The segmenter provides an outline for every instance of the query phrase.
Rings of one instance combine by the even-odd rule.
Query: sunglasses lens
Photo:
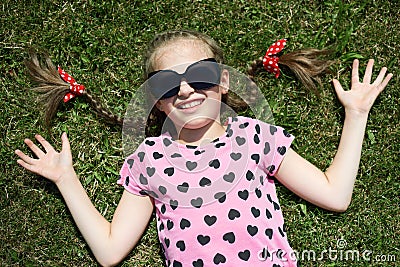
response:
[[[186,76],[187,81],[191,87],[197,90],[201,90],[208,89],[217,85],[220,83],[220,70],[218,64],[214,62],[203,61],[193,66],[187,71]]]
[[[163,71],[161,71],[152,76],[148,79],[148,84],[150,91],[155,98],[159,99],[163,99],[171,97],[177,94],[178,94],[181,80],[180,76],[175,73],[175,72],[167,70]]]

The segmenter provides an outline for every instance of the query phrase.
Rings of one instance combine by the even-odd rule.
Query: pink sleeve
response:
[[[280,165],[283,159],[290,147],[294,139],[294,136],[290,134],[284,129],[281,127],[262,123],[262,128],[264,140],[264,144],[263,152],[265,156],[263,159],[264,168],[268,171],[269,176],[274,176]]]
[[[147,190],[144,185],[138,182],[138,180],[141,174],[140,168],[141,164],[140,159],[137,152],[133,154],[126,159],[120,171],[120,177],[117,183],[125,188],[129,192],[136,195],[143,196]]]

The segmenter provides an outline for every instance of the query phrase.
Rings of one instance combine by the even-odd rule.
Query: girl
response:
[[[62,134],[62,149],[59,153],[40,135],[35,136],[44,151],[28,139],[24,141],[38,158],[31,158],[19,150],[15,152],[20,158],[17,162],[24,168],[47,178],[57,185],[78,227],[100,264],[106,266],[116,265],[131,251],[142,235],[155,207],[159,237],[168,266],[296,266],[297,262],[289,245],[283,223],[283,218],[275,190],[273,176],[294,193],[312,203],[325,209],[341,212],[345,211],[349,205],[360,159],[361,148],[369,111],[374,101],[391,79],[392,74],[386,75],[386,68],[382,68],[375,81],[371,83],[373,60],[368,62],[363,81],[359,80],[357,59],[353,63],[351,91],[344,91],[337,79],[332,81],[339,99],[345,108],[345,119],[339,147],[330,167],[324,173],[305,160],[289,147],[294,137],[280,127],[245,117],[229,118],[227,122],[220,122],[221,101],[228,102],[229,71],[219,69],[218,63],[222,63],[222,54],[215,42],[205,35],[189,31],[173,31],[156,36],[150,47],[145,64],[148,89],[156,102],[151,117],[159,121],[169,120],[173,125],[175,132],[163,131],[159,136],[146,138],[136,151],[125,160],[118,183],[126,187],[110,224],[93,206],[73,169],[70,147],[66,134]],[[166,115],[161,119],[154,115],[161,116],[159,111]],[[172,88],[165,86],[174,81]]]

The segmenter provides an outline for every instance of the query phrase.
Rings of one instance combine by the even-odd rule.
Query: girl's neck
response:
[[[197,146],[204,144],[209,143],[223,135],[225,133],[226,127],[222,125],[219,121],[215,121],[208,124],[203,127],[195,129],[191,129],[183,128],[179,131],[177,136],[176,141],[183,144]]]

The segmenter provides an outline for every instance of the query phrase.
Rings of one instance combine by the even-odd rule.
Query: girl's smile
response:
[[[178,109],[185,110],[184,112],[191,112],[196,110],[199,105],[200,105],[205,101],[200,99],[198,100],[185,101],[184,103],[178,105],[177,107]]]

